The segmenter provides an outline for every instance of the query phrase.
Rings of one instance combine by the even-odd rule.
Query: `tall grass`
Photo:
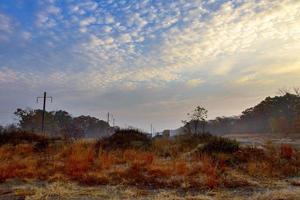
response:
[[[81,140],[70,142],[61,141],[57,142],[52,141],[43,151],[35,151],[36,142],[21,141],[17,144],[13,143],[4,144],[0,146],[0,181],[5,181],[12,178],[40,180],[72,180],[84,184],[92,185],[97,184],[118,184],[143,186],[159,188],[164,187],[204,188],[233,187],[244,186],[248,184],[246,177],[266,179],[299,175],[300,167],[300,151],[288,145],[283,145],[278,148],[271,144],[266,145],[265,149],[247,148],[236,148],[235,143],[229,140],[216,139],[210,136],[190,136],[190,140],[197,138],[199,143],[188,147],[187,143],[188,139],[184,139],[182,143],[180,138],[171,139],[169,138],[160,138],[153,140],[147,148],[136,148],[135,143],[132,147],[130,142],[127,143],[126,148],[123,146],[119,148],[105,148],[94,141],[89,141]],[[200,144],[204,144],[200,147],[210,146],[204,151],[192,151]],[[215,144],[225,144],[219,147]],[[211,152],[207,151],[211,148]]]

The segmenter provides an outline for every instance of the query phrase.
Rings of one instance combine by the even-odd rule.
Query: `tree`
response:
[[[190,125],[193,124],[194,128],[194,133],[198,134],[198,125],[201,124],[202,126],[202,133],[205,133],[205,127],[207,116],[208,111],[203,107],[199,106],[197,106],[193,111],[192,113],[187,113],[187,115],[189,119],[188,121],[183,121],[188,128],[190,128]]]
[[[80,138],[85,136],[98,138],[107,135],[107,131],[109,128],[109,124],[106,122],[90,116],[86,116],[72,117],[68,112],[61,110],[57,111],[47,112],[45,114],[45,130],[49,135],[56,136],[61,136],[64,138]],[[24,110],[22,109],[18,109],[15,113],[19,120],[18,125],[20,129],[27,131],[36,132],[38,133],[41,129],[42,110],[36,110],[28,109]]]

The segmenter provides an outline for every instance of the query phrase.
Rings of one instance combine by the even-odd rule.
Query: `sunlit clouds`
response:
[[[143,0],[100,1],[88,0],[83,1],[69,0],[63,1],[51,0],[23,2],[6,0],[0,4],[0,89],[1,95],[8,91],[28,91],[28,97],[15,93],[18,98],[28,98],[46,89],[59,97],[52,109],[68,109],[72,113],[89,113],[93,115],[112,110],[120,115],[122,123],[135,123],[136,115],[140,119],[144,117],[145,125],[150,122],[157,123],[160,128],[179,125],[183,114],[199,103],[209,108],[209,117],[237,114],[245,108],[266,95],[274,95],[277,89],[286,86],[300,86],[300,0],[251,1],[241,0],[237,1],[223,0],[212,1],[198,0],[155,1]],[[226,111],[212,105],[225,98]],[[163,122],[157,119],[157,115],[164,116]],[[7,106],[1,103],[0,110],[4,110]],[[230,99],[235,102],[238,98],[240,103],[231,104]],[[142,115],[141,108],[145,108]]]

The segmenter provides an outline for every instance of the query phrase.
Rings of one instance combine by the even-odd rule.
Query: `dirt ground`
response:
[[[56,182],[52,183],[42,182],[27,182],[15,180],[6,181],[6,183],[0,184],[0,200],[19,200],[23,199],[28,200],[65,200],[69,199],[76,200],[87,200],[106,199],[110,200],[115,199],[152,199],[156,200],[160,199],[165,200],[170,199],[213,200],[242,200],[246,199],[261,200],[300,200],[300,187],[295,185],[295,179],[287,180],[275,181],[258,185],[254,187],[229,189],[205,190],[191,190],[187,191],[183,190],[173,190],[161,189],[155,190],[148,188],[140,188],[124,186],[95,186],[91,187],[87,186],[81,186],[74,183],[70,183]]]

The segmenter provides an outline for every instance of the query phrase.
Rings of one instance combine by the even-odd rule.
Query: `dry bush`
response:
[[[158,138],[153,141],[151,148],[147,149],[126,148],[118,149],[104,149],[100,146],[98,151],[95,147],[95,142],[79,141],[67,143],[50,143],[45,151],[37,152],[34,149],[34,144],[19,144],[15,145],[7,144],[0,146],[0,181],[4,181],[11,178],[30,179],[55,181],[56,180],[66,181],[70,179],[86,185],[118,184],[144,186],[156,188],[189,188],[197,189],[223,187],[241,187],[251,184],[251,179],[267,180],[266,179],[299,175],[300,163],[300,154],[297,150],[285,145],[278,148],[270,143],[266,145],[265,149],[249,148],[241,148],[237,151],[233,153],[225,153],[221,152],[192,154],[180,152],[181,144],[169,138]],[[169,156],[166,157],[164,152],[168,152]]]
[[[252,161],[264,161],[266,158],[266,152],[262,149],[260,149],[252,147],[243,147],[245,148],[240,148],[240,150],[232,154],[234,160],[232,161],[236,163],[237,164]]]
[[[14,150],[14,146],[13,146],[9,144],[5,144],[7,145],[2,145],[0,148],[0,160],[4,160],[12,158],[12,157],[16,152]]]
[[[155,138],[152,143],[152,151],[155,152],[156,155],[164,157],[175,156],[179,153],[178,152],[174,147],[173,141],[169,138],[163,137],[158,137],[160,138]]]
[[[283,144],[283,146],[282,144],[280,150],[281,156],[282,158],[290,160],[291,159],[295,156],[295,151],[293,147],[292,146],[287,144]]]
[[[87,172],[90,168],[93,162],[94,158],[94,153],[95,155],[94,149],[92,145],[88,145],[88,143],[80,142],[81,141],[78,142],[73,144],[70,148],[70,152],[67,156],[65,160],[65,170],[68,175],[75,178],[82,175]]]
[[[148,165],[152,164],[152,163],[154,159],[154,154],[150,152],[138,150],[125,150],[123,153],[123,160],[127,162],[134,163],[138,163],[142,165]]]
[[[182,175],[180,176],[188,174],[190,168],[189,167],[186,161],[182,160],[175,160],[173,166],[174,164],[174,170],[173,170],[176,175]]]
[[[30,144],[20,144],[16,145],[14,149],[15,153],[16,154],[22,156],[29,156],[33,154],[34,153],[34,149],[32,145]]]
[[[201,159],[201,163],[200,167],[201,173],[205,174],[204,185],[209,188],[214,188],[218,186],[219,184],[218,170],[217,167],[213,161],[214,160],[210,157],[206,155],[203,155]]]
[[[35,154],[34,153],[33,146],[30,144],[19,144],[15,146],[5,145],[0,148],[0,153],[1,157],[0,162],[0,180],[3,181],[7,179],[18,177],[21,178],[35,178],[39,179],[38,168],[42,167],[42,166],[38,164],[39,157]]]
[[[147,172],[150,177],[157,178],[167,178],[171,176],[172,174],[172,169],[173,169],[170,165],[166,164],[153,164],[149,166],[148,165]]]
[[[24,168],[24,166],[17,163],[12,162],[8,162],[6,163],[1,163],[0,170],[0,182],[4,182],[7,178],[8,179],[12,178],[17,177],[17,170],[20,169]]]
[[[116,152],[111,151],[107,152],[103,151],[105,152],[101,152],[98,157],[98,168],[101,170],[106,170],[112,168],[113,165],[122,163],[122,161],[116,156]]]

